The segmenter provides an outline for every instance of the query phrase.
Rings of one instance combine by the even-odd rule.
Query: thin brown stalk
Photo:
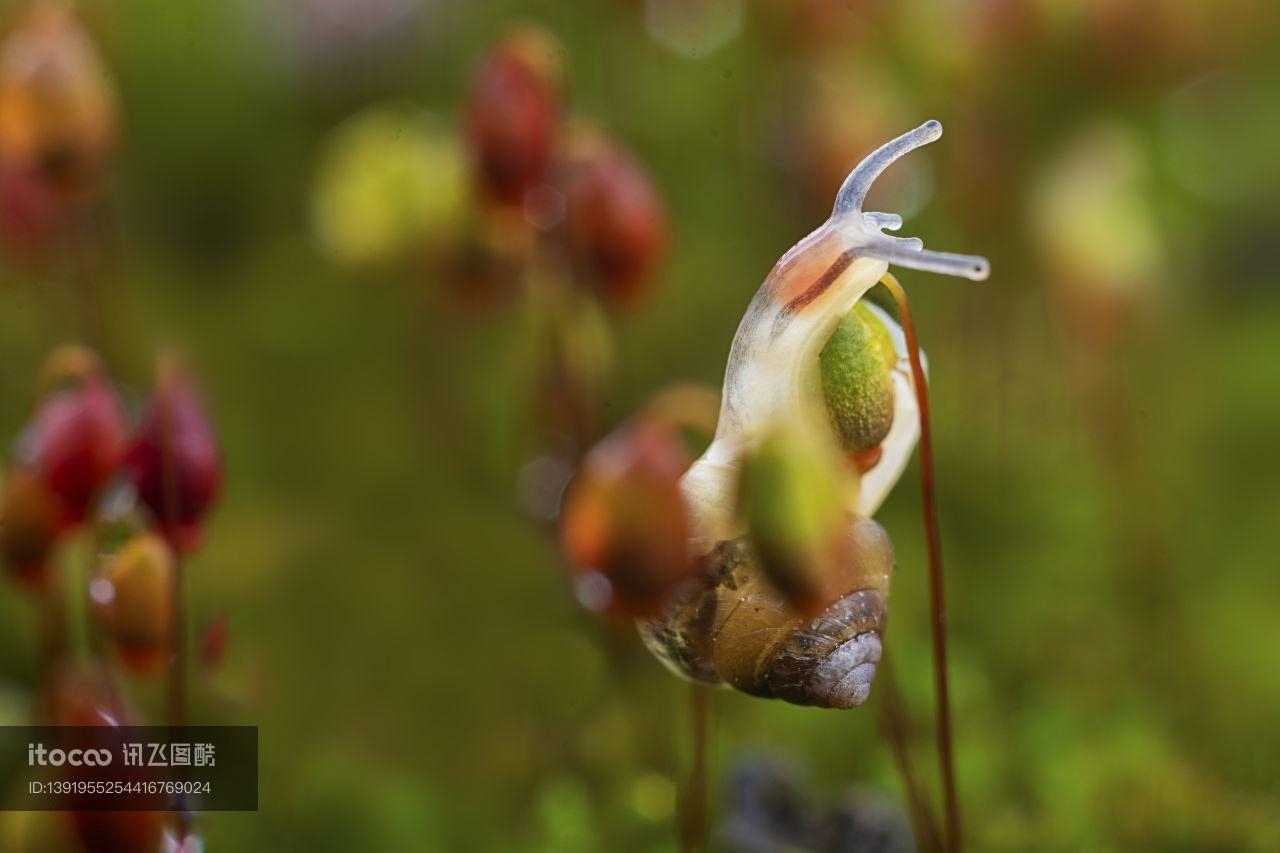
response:
[[[39,589],[38,615],[39,619],[41,679],[47,682],[51,674],[67,648],[68,627],[65,600],[66,594],[60,574],[50,571]]]
[[[946,625],[941,546],[936,504],[930,415],[925,377],[915,330],[906,293],[893,275],[887,272],[881,280],[896,300],[907,347],[920,419],[920,465],[923,515],[928,555],[931,598],[932,646],[937,709],[936,722],[936,737],[943,791],[947,849],[951,853],[958,853],[962,846],[957,788],[955,783],[946,640]]]
[[[107,211],[102,204],[92,204],[76,211],[66,236],[66,273],[72,294],[75,323],[81,339],[95,348],[107,363],[113,363],[116,350],[110,319],[110,305],[112,267],[109,249]]]
[[[707,849],[708,822],[707,769],[706,757],[709,710],[709,690],[704,684],[691,684],[692,757],[689,779],[685,790],[680,841],[680,849],[684,853]]]
[[[187,676],[185,582],[183,560],[179,549],[174,546],[172,581],[170,601],[170,631],[171,653],[166,696],[167,701],[166,714],[168,726],[184,726],[187,721]],[[180,495],[171,410],[163,401],[167,383],[174,380],[170,365],[162,365],[157,384],[156,401],[160,432],[161,470],[165,524],[171,535],[178,529]],[[183,807],[177,814],[178,838],[184,841],[190,828],[190,813]]]
[[[876,711],[882,734],[890,749],[906,790],[909,815],[912,821],[917,842],[923,853],[940,853],[944,849],[939,825],[935,814],[911,762],[909,745],[911,724],[888,653],[886,651],[878,667]]]

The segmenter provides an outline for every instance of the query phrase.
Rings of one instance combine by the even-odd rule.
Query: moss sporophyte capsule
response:
[[[894,395],[892,372],[898,359],[886,324],[865,303],[859,303],[837,326],[820,354],[820,364],[823,396],[837,436],[843,448],[850,453],[863,453],[880,445],[887,436],[893,423]]]

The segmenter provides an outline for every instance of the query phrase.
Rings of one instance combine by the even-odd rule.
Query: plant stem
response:
[[[909,738],[910,722],[887,650],[882,657],[878,670],[878,700],[876,704],[882,735],[888,744],[906,789],[908,806],[918,845],[924,853],[939,853],[943,847],[937,819],[910,761]]]
[[[96,551],[96,524],[83,537],[83,542],[77,541],[67,568],[69,587],[65,592],[68,617],[67,630],[71,655],[78,664],[86,664],[91,656],[89,619],[90,615],[87,597],[88,586]]]
[[[920,465],[923,513],[928,554],[931,597],[932,646],[937,707],[936,736],[943,790],[947,848],[950,853],[957,853],[962,847],[958,797],[955,783],[946,641],[946,625],[941,547],[936,505],[930,417],[925,377],[917,339],[906,293],[893,275],[886,272],[881,281],[889,289],[897,303],[908,352],[920,421]]]
[[[106,363],[113,363],[115,350],[110,332],[108,304],[110,266],[106,257],[107,241],[104,235],[107,229],[106,210],[99,204],[74,211],[68,226],[66,253],[68,276],[80,339],[98,350]]]
[[[707,839],[707,773],[706,762],[709,703],[708,688],[704,685],[695,683],[691,685],[692,760],[683,809],[680,848],[685,853],[706,849]]]
[[[156,402],[160,431],[161,470],[165,524],[170,536],[173,552],[173,564],[170,600],[170,631],[171,653],[166,699],[166,717],[169,726],[185,726],[187,719],[187,686],[185,582],[182,554],[175,541],[179,522],[179,473],[177,469],[171,409],[165,403],[166,383],[174,380],[171,372],[162,366],[157,385]],[[176,813],[179,844],[184,844],[190,825],[190,814],[185,807]]]
[[[48,681],[58,662],[66,650],[68,629],[65,599],[66,592],[63,586],[60,573],[50,570],[39,591],[38,609],[40,637],[40,673],[42,681]]]

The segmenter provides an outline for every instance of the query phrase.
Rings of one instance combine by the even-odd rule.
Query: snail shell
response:
[[[751,302],[734,337],[725,374],[720,415],[713,442],[680,481],[690,524],[689,553],[706,567],[701,577],[682,590],[658,617],[639,623],[646,645],[678,675],[707,684],[724,683],[749,694],[819,707],[852,708],[866,700],[880,655],[892,558],[888,536],[870,519],[900,475],[918,438],[919,426],[902,330],[886,313],[868,305],[893,342],[898,361],[893,370],[894,416],[879,463],[859,479],[846,508],[853,555],[835,581],[839,586],[829,606],[814,618],[803,618],[767,581],[734,508],[741,463],[773,426],[789,419],[801,419],[831,434],[832,427],[820,390],[819,354],[840,321],[887,271],[889,263],[975,279],[987,277],[987,262],[982,258],[925,251],[920,240],[883,234],[902,225],[900,216],[861,212],[862,201],[875,178],[898,157],[941,136],[941,125],[933,120],[872,152],[848,177],[838,194],[831,218],[781,257]]]
[[[648,646],[676,672],[698,681],[714,683],[724,682],[745,693],[766,698],[778,698],[796,704],[850,709],[866,700],[880,656],[892,555],[888,536],[879,525],[867,518],[850,523],[857,559],[851,561],[841,582],[850,589],[815,618],[802,618],[766,580],[745,537],[720,543],[707,558],[709,574],[664,617],[641,623],[641,632]]]

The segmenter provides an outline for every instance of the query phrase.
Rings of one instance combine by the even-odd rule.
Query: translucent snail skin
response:
[[[723,384],[721,408],[713,442],[681,479],[681,494],[689,516],[689,554],[705,566],[703,576],[680,592],[658,617],[640,622],[640,631],[650,649],[674,671],[687,678],[803,705],[854,708],[867,698],[880,656],[886,599],[893,561],[889,538],[871,518],[898,479],[920,434],[903,331],[889,315],[869,304],[867,315],[884,326],[898,359],[890,374],[894,389],[892,422],[874,464],[851,486],[845,501],[849,558],[841,564],[837,596],[817,617],[801,616],[765,577],[736,507],[742,464],[780,424],[801,424],[814,441],[837,444],[819,376],[819,356],[838,325],[887,272],[890,264],[977,280],[986,279],[990,268],[984,258],[925,250],[921,240],[884,234],[903,225],[899,215],[861,210],[874,179],[902,155],[942,136],[941,123],[932,120],[878,148],[853,170],[840,189],[830,218],[780,258],[750,303],[733,339]]]

